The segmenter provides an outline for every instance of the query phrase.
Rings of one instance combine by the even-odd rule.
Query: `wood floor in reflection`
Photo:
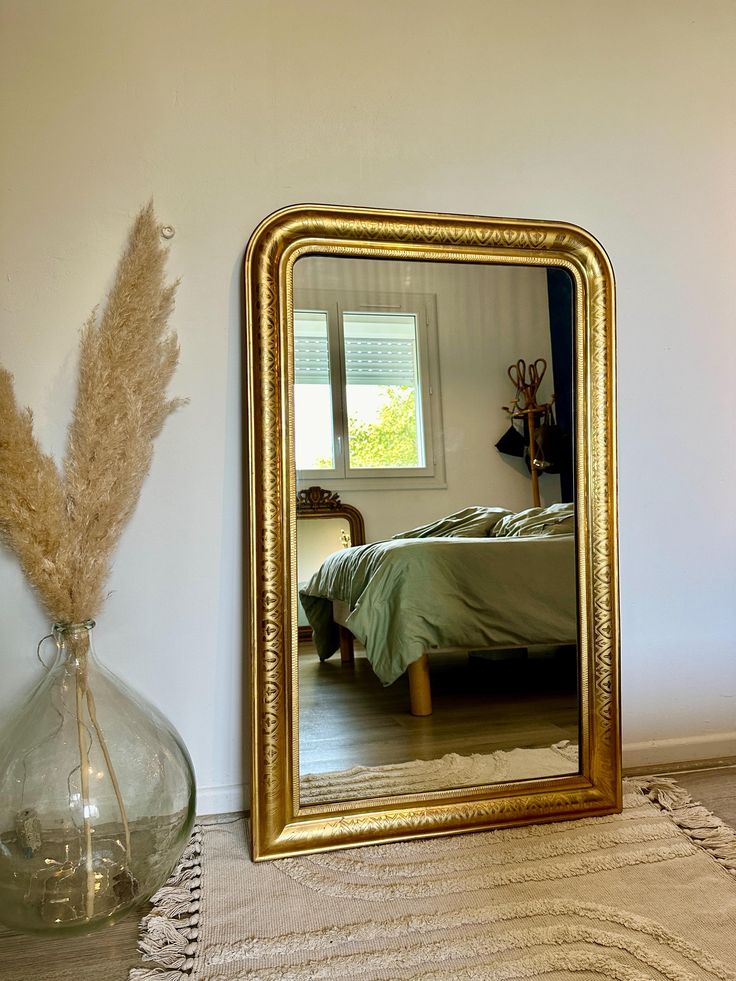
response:
[[[423,718],[411,716],[406,675],[387,688],[376,678],[362,650],[356,645],[355,666],[342,665],[338,654],[321,663],[311,643],[300,643],[299,667],[299,698],[300,768],[302,773],[328,772],[363,765],[371,766],[421,759],[436,759],[451,751],[463,755],[524,747],[548,746],[561,740],[578,740],[577,671],[575,653],[570,649],[532,650],[528,656],[501,660],[481,654],[454,653],[429,655],[434,714]]]

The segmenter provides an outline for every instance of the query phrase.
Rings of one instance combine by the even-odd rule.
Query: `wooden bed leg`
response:
[[[432,714],[432,707],[428,656],[425,652],[419,659],[411,663],[408,667],[408,672],[410,695],[410,711],[413,716],[428,716]]]
[[[341,660],[341,664],[354,664],[354,639],[352,633],[345,627],[339,624],[339,637]]]

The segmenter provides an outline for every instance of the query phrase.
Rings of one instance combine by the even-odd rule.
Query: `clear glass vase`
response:
[[[189,838],[195,815],[195,784],[191,760],[177,731],[158,711],[105,668],[95,657],[92,635],[94,621],[53,627],[57,655],[46,676],[0,737],[0,922],[12,928],[32,933],[84,932],[119,918],[151,896],[168,878]]]

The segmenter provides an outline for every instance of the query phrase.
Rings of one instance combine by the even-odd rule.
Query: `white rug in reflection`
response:
[[[475,754],[464,756],[452,753],[434,760],[420,760],[374,767],[357,766],[348,770],[302,775],[300,786],[300,801],[303,806],[413,794],[565,775],[579,772],[578,745],[565,740],[551,746],[536,748],[518,748],[508,751],[499,750],[490,754]]]

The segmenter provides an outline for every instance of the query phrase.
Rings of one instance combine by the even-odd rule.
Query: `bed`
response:
[[[429,659],[433,651],[515,648],[546,644],[575,644],[577,636],[574,519],[573,504],[560,504],[514,513],[501,508],[478,507],[468,508],[385,541],[344,549],[329,556],[299,593],[320,659],[325,660],[342,648],[343,660],[352,636],[362,643],[376,676],[387,686],[408,671],[412,714],[431,715]]]

